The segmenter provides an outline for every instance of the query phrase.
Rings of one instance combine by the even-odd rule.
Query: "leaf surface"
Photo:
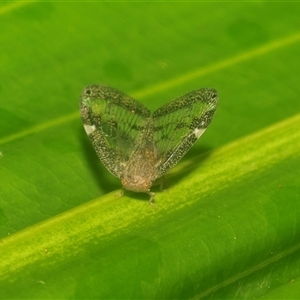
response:
[[[0,62],[2,67],[0,89],[0,183],[0,299],[7,299],[107,299],[111,298],[144,299],[272,299],[276,298],[297,299],[299,294],[300,264],[300,154],[299,76],[300,60],[299,3],[261,3],[101,2],[74,3],[50,2],[0,2]],[[177,166],[166,174],[164,192],[155,187],[155,209],[148,204],[148,195],[127,192],[122,196],[118,195],[120,184],[100,163],[83,129],[78,110],[79,96],[85,86],[94,83],[108,84],[139,100],[153,111],[170,100],[195,89],[206,87],[216,88],[220,96],[220,103],[211,125],[200,140]]]

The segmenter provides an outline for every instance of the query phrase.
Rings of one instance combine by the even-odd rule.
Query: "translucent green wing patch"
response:
[[[128,160],[145,125],[145,121],[150,115],[150,111],[143,105],[132,98],[117,90],[111,87],[103,85],[90,85],[84,89],[80,99],[80,110],[85,130],[91,141],[99,158],[108,170],[117,177],[119,177]]]
[[[158,164],[156,165],[158,178],[161,176],[176,164],[186,153],[204,132],[208,126],[212,119],[218,103],[218,93],[213,89],[206,88],[193,91],[182,96],[164,105],[153,113],[154,127],[154,140],[157,150]]]

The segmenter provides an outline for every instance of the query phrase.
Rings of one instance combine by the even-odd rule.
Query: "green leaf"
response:
[[[300,32],[296,31],[299,21],[300,3],[261,3],[100,2],[96,3],[26,2],[1,3],[0,8],[0,61],[2,68],[0,92],[0,177],[1,181],[0,204],[0,299],[110,299],[199,299],[298,298],[300,273],[300,161],[299,68]],[[155,208],[148,204],[148,195],[127,192],[120,197],[120,183],[100,163],[83,130],[78,111],[78,98],[83,88],[92,82],[111,85],[138,99],[153,109],[190,90],[203,87],[215,87],[220,93],[220,104],[213,121],[203,137],[180,163],[166,175],[164,192],[155,187]]]

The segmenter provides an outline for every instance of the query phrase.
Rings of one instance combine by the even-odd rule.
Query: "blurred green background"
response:
[[[228,298],[279,297],[283,294],[293,299],[300,295],[299,278],[300,219],[299,140],[298,129],[300,103],[299,99],[300,41],[299,19],[300,3],[286,2],[101,2],[0,2],[0,188],[0,243],[3,253],[0,269],[0,298],[128,298],[137,299]],[[157,192],[155,211],[148,207],[148,196],[129,193],[117,198],[111,192],[120,188],[120,182],[102,166],[83,130],[78,110],[79,96],[84,87],[92,82],[110,85],[136,98],[152,110],[193,89],[211,86],[219,91],[220,103],[209,129],[174,171],[174,181],[170,178],[170,193]],[[228,178],[228,184],[213,176],[210,183],[205,175],[220,169]],[[260,159],[243,164],[243,156],[261,151]],[[189,163],[196,166],[185,178],[184,166]],[[240,244],[232,244],[231,235],[241,237]],[[270,262],[272,248],[278,256]],[[290,146],[288,154],[283,154],[286,145]],[[233,165],[245,171],[236,172]],[[282,268],[275,270],[271,262]],[[43,236],[48,246],[42,246]],[[87,239],[86,232],[94,233]]]

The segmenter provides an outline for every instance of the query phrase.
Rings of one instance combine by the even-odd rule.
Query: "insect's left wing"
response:
[[[158,177],[162,176],[166,172],[174,166],[186,153],[203,133],[211,121],[218,103],[218,94],[216,90],[208,88],[193,91],[182,96],[164,105],[153,113],[154,127],[154,140],[157,150],[157,164],[156,166]]]
[[[124,167],[141,133],[145,126],[146,119],[150,117],[150,112],[147,108],[137,101],[121,92],[111,87],[103,85],[90,85],[84,89],[81,96],[80,103],[80,110],[85,130],[91,141],[101,161],[110,172],[117,177],[120,177],[120,173]]]

